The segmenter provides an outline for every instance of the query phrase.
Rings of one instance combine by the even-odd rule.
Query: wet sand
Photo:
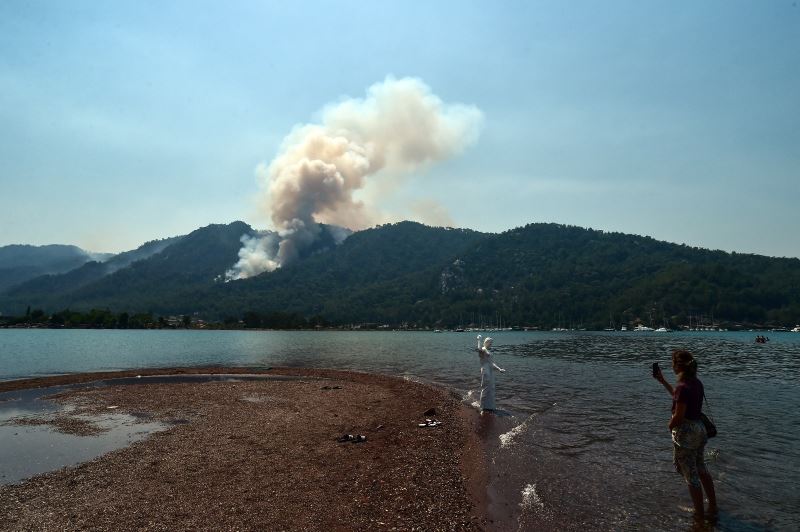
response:
[[[172,424],[170,429],[80,465],[37,476],[19,484],[0,487],[0,526],[5,530],[164,530],[187,529],[244,530],[366,530],[479,530],[492,527],[486,518],[486,470],[481,442],[476,431],[477,416],[445,390],[384,376],[326,370],[227,368],[170,369],[74,375],[0,383],[0,391],[157,374],[257,373],[295,377],[290,380],[179,382],[93,386],[62,392],[53,399],[78,406],[69,416],[107,412],[109,406],[147,421],[156,420]],[[367,441],[358,443],[336,441],[343,434],[364,435]],[[435,427],[418,427],[427,417],[443,422]],[[429,408],[436,408],[437,416],[423,415]]]

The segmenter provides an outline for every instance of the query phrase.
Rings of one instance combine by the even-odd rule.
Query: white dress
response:
[[[495,369],[501,369],[493,362],[491,352],[484,348],[478,348],[481,365],[481,371],[480,406],[481,410],[495,410]]]

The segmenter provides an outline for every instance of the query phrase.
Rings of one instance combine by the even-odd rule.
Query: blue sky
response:
[[[415,217],[407,206],[421,201],[439,204],[456,226],[496,232],[533,222],[553,222],[653,236],[658,239],[723,250],[800,257],[800,8],[795,1],[615,2],[157,2],[7,1],[0,3],[0,243],[70,243],[95,251],[123,251],[149,240],[186,233],[201,226],[241,219],[261,229],[271,225],[257,201],[260,189],[255,167],[271,160],[294,125],[319,121],[322,109],[347,97],[363,98],[367,88],[391,76],[420,78],[444,102],[474,105],[484,114],[480,138],[461,154],[410,174],[381,199],[381,209],[398,219]]]

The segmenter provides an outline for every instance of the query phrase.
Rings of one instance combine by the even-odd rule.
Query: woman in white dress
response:
[[[478,350],[481,366],[481,382],[480,405],[481,413],[488,411],[490,412],[495,410],[495,378],[494,371],[495,369],[501,372],[506,372],[494,363],[492,355],[489,349],[492,345],[493,339],[488,336],[481,345],[481,335],[477,335],[478,345]]]

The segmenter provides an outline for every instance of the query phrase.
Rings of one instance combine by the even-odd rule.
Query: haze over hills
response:
[[[39,246],[25,245],[9,245],[0,247],[0,292],[12,286],[45,274],[57,274],[66,272],[78,267],[90,261],[103,261],[113,256],[113,254],[89,252],[72,245],[56,245]]]
[[[120,254],[120,259],[109,266],[94,261],[65,274],[41,276],[6,290],[0,299],[16,303],[16,313],[22,305],[51,309],[99,307],[136,306],[136,296],[141,292],[157,296],[162,289],[177,290],[190,293],[197,288],[198,279],[206,279],[210,282],[234,262],[242,235],[252,233],[250,226],[239,221],[226,226],[212,225],[195,231],[187,235],[147,243],[133,251]]]
[[[543,327],[568,326],[595,328],[638,323],[676,327],[694,321],[783,326],[800,322],[800,260],[720,252],[657,241],[652,238],[552,224],[533,224],[497,234],[425,226],[411,221],[385,225],[354,233],[340,244],[328,229],[307,255],[290,265],[247,279],[224,282],[224,274],[239,258],[242,236],[257,234],[247,223],[207,226],[182,237],[147,244],[135,255],[139,260],[117,263],[101,273],[99,263],[85,264],[65,274],[40,277],[0,292],[0,310],[5,314],[23,314],[28,306],[49,312],[106,308],[119,312],[147,312],[159,315],[195,313],[209,319],[273,313],[293,313],[306,317],[317,316],[334,323],[411,323],[445,326],[498,323]]]
[[[170,245],[182,240],[183,236],[181,236],[147,242],[135,250],[117,254],[112,256],[103,262],[95,260],[89,261],[78,267],[61,274],[57,272],[38,276],[5,289],[6,293],[12,296],[16,294],[24,294],[34,305],[56,294],[64,294],[73,292],[84,286],[103,278],[138,261],[143,260],[163,250]]]

